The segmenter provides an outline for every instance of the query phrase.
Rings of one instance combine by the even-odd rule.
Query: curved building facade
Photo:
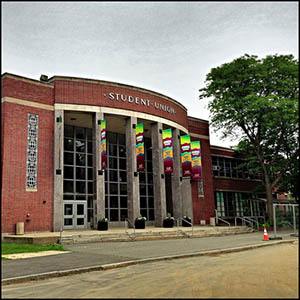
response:
[[[16,223],[24,222],[26,231],[58,231],[62,229],[93,229],[101,218],[108,217],[111,226],[123,226],[124,220],[128,219],[133,223],[137,216],[146,216],[148,225],[162,226],[164,217],[169,213],[179,219],[186,215],[191,216],[194,224],[199,224],[203,219],[207,224],[215,214],[214,184],[209,136],[209,125],[207,121],[189,117],[186,108],[176,100],[150,90],[113,82],[89,79],[58,76],[49,78],[42,76],[40,81],[6,73],[2,77],[2,99],[1,103],[2,127],[2,232],[14,232]],[[188,136],[193,141],[200,141],[202,179],[196,180],[183,174],[181,149],[181,136]],[[166,172],[164,165],[163,132],[169,129],[172,146],[172,172]],[[143,127],[143,169],[139,170],[137,163],[137,128],[140,123]],[[103,120],[105,120],[105,158],[101,155],[103,139]]]

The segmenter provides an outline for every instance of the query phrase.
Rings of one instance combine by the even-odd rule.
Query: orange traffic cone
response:
[[[266,228],[267,227],[264,227],[264,240],[269,240],[268,234]]]

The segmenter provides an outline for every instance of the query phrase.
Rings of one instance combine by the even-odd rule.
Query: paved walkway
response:
[[[2,284],[6,284],[20,282],[32,279],[36,279],[47,278],[104,269],[126,266],[131,264],[144,263],[161,260],[204,255],[215,255],[220,253],[244,250],[268,245],[272,245],[280,243],[293,242],[299,238],[292,237],[289,232],[276,233],[283,239],[276,241],[263,241],[263,232],[259,232],[213,237],[175,239],[148,241],[122,242],[91,243],[81,244],[66,245],[65,249],[71,251],[64,254],[2,261]]]

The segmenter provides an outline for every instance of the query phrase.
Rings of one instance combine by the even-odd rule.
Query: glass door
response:
[[[85,229],[87,226],[87,217],[86,219],[87,213],[87,203],[84,201],[64,201],[64,229]]]

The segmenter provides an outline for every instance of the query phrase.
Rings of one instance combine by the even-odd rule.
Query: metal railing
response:
[[[254,223],[255,224],[256,224],[258,230],[259,228],[259,222],[255,219],[252,217],[246,216],[244,217],[246,220],[250,220],[249,221]]]
[[[231,226],[230,222],[227,221],[219,217],[218,214],[217,210],[215,210],[216,218],[216,225],[218,225],[219,221],[219,220],[225,223],[229,226]]]
[[[193,235],[194,228],[193,223],[187,221],[187,220],[183,218],[179,218],[177,219],[176,220],[177,224],[177,228],[178,232],[181,232],[188,236],[190,236],[187,232],[185,232],[181,229],[179,229],[179,222],[182,221],[183,221],[189,224],[189,226],[190,224],[192,228],[192,232],[191,236],[194,236]]]
[[[135,230],[135,225],[131,223],[129,219],[126,218],[124,222],[125,224],[124,223],[125,227],[125,232],[131,239],[135,239],[136,235]],[[132,224],[130,225],[132,226],[134,231],[132,236],[128,231],[128,224]]]
[[[236,218],[235,216],[235,226],[237,226],[237,219],[241,219],[242,221],[242,226],[243,226],[247,225],[245,224],[246,222],[250,224],[253,229],[253,221],[251,221],[245,218],[246,217],[241,217],[237,216]]]

